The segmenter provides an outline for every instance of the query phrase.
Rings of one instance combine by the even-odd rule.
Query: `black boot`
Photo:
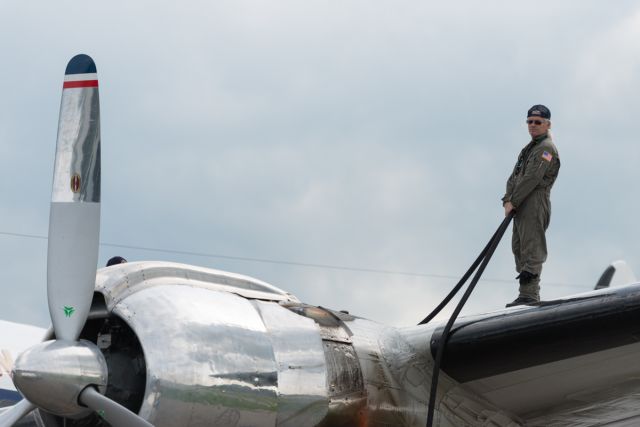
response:
[[[506,304],[506,308],[519,305],[534,305],[540,301],[532,297],[520,295],[517,299],[510,303]],[[519,284],[522,286],[528,285],[534,279],[539,276],[527,271],[523,271],[515,278],[519,280]]]

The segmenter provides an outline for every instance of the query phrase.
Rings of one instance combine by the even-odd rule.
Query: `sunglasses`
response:
[[[533,124],[538,125],[542,125],[540,124],[545,123],[541,120],[532,120],[530,119],[525,122],[529,125]]]

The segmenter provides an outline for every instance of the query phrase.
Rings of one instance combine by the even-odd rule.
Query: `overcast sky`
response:
[[[172,260],[250,275],[291,292],[305,302],[338,309],[392,325],[414,325],[438,303],[475,258],[503,218],[500,197],[519,151],[529,140],[524,120],[529,107],[540,102],[550,107],[562,168],[552,194],[553,213],[548,236],[549,257],[542,274],[542,298],[549,299],[590,290],[608,263],[623,257],[638,274],[640,267],[637,184],[640,149],[637,133],[640,92],[640,5],[634,1],[549,1],[258,1],[149,2],[4,1],[0,3],[0,189],[0,318],[43,326],[49,325],[46,303],[46,240],[5,234],[46,235],[61,86],[66,62],[77,53],[90,54],[97,64],[100,83],[102,142],[102,242],[236,257],[398,272],[391,274],[197,256],[101,246],[100,265],[116,253],[130,260]],[[464,313],[498,309],[518,294],[508,232],[493,259]]]

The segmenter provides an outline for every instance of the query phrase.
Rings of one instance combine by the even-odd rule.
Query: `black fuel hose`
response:
[[[509,215],[506,216],[490,240],[474,263],[460,281],[438,307],[419,324],[425,324],[434,317],[459,290],[480,263],[479,267],[475,275],[449,319],[442,333],[437,347],[437,351],[433,370],[429,400],[427,419],[427,427],[432,427],[440,368],[451,329],[460,312],[473,291],[497,247],[515,213],[513,210]]]
[[[499,231],[497,229],[492,238],[488,242],[480,254],[471,266],[460,280],[450,292],[430,314],[421,321],[418,325],[426,324],[436,316],[449,302],[457,293],[466,282],[471,275],[477,268],[478,266],[484,258],[491,244],[497,235]]]

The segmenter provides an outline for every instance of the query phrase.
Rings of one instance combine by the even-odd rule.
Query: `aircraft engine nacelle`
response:
[[[97,290],[105,297],[107,317],[95,316],[85,329],[99,331],[96,340],[109,364],[110,389],[107,395],[125,404],[158,427],[217,425],[223,426],[252,425],[258,426],[351,425],[364,416],[366,400],[359,360],[339,320],[326,310],[300,304],[294,297],[262,282],[241,276],[167,263],[131,263],[98,271]],[[116,348],[116,330],[129,329],[139,343],[109,354],[110,347]],[[130,396],[137,393],[140,401]]]

